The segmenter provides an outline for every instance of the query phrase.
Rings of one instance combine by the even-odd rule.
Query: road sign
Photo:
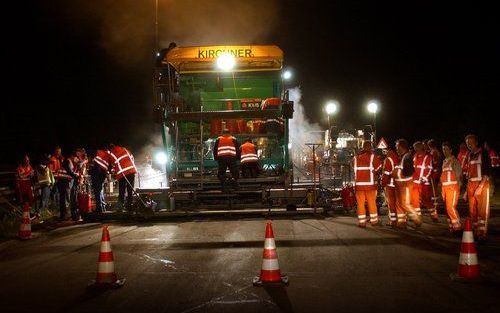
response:
[[[380,149],[387,149],[388,147],[388,146],[384,138],[382,137],[377,145],[377,148]]]

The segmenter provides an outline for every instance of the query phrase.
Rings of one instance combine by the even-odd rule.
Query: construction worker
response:
[[[397,222],[396,199],[396,192],[394,182],[394,178],[391,176],[394,170],[399,161],[398,156],[392,149],[388,148],[383,150],[385,157],[382,167],[382,175],[381,184],[384,189],[384,192],[387,204],[388,210],[388,226],[396,226]]]
[[[243,177],[248,178],[253,178],[257,177],[259,169],[258,164],[258,158],[256,148],[251,139],[246,139],[243,145],[241,145],[240,149],[241,161],[240,159],[241,165],[241,169]]]
[[[42,161],[36,169],[36,175],[40,190],[40,201],[37,210],[36,217],[40,218],[42,210],[47,210],[52,186],[56,183],[52,172],[49,167],[49,165],[51,162],[50,158],[47,154],[42,160]]]
[[[105,207],[106,203],[104,198],[103,185],[109,171],[111,162],[111,156],[107,151],[103,150],[97,150],[91,166],[90,173],[92,185],[92,189],[94,193],[95,202],[96,204],[95,208],[97,213],[101,213],[105,212]]]
[[[77,201],[77,188],[76,184],[80,178],[78,173],[76,170],[78,159],[75,152],[63,161],[63,162],[59,171],[59,180],[57,181],[58,191],[59,192],[60,216],[61,220],[65,220],[68,206],[69,206],[71,213],[71,218],[75,221],[79,220],[79,215]]]
[[[458,200],[460,193],[460,189],[462,174],[462,170],[459,161],[454,157],[451,145],[449,142],[443,142],[442,148],[445,159],[443,160],[442,169],[440,180],[442,185],[442,196],[448,217],[449,228],[451,232],[460,232],[461,230],[460,217],[457,211]]]
[[[490,198],[490,184],[489,179],[491,171],[491,163],[490,158],[487,152],[481,148],[475,135],[470,134],[465,137],[466,144],[470,151],[468,161],[467,190],[463,197],[468,200],[470,217],[471,217],[475,234],[478,240],[481,241],[486,240],[487,236],[487,229],[490,210],[490,206],[489,202]]]
[[[437,221],[437,211],[432,208],[433,204],[430,197],[431,185],[430,181],[432,172],[432,158],[430,154],[426,153],[424,144],[418,140],[413,145],[415,152],[413,159],[413,165],[414,169],[413,178],[413,186],[411,194],[411,203],[416,213],[420,216],[422,215],[421,210],[422,205],[426,206],[426,208],[431,208],[431,216],[434,221]]]
[[[116,146],[113,144],[109,144],[109,154],[111,157],[110,161],[112,162],[113,170],[115,177],[118,181],[119,187],[119,195],[118,200],[119,204],[127,210],[131,210],[132,206],[133,195],[135,179],[135,175],[137,171],[134,161],[133,155],[125,148],[120,146]],[[127,193],[127,200],[125,204],[125,190]]]
[[[431,139],[426,142],[429,148],[429,153],[432,158],[432,168],[433,166],[430,182],[432,195],[431,193],[431,199],[432,205],[431,210],[436,211],[437,215],[437,204],[439,192],[438,191],[439,183],[441,175],[442,163],[443,157],[441,153],[435,140]]]
[[[372,150],[372,143],[369,141],[364,141],[362,150],[353,160],[353,166],[355,178],[355,192],[357,204],[358,224],[359,227],[365,228],[367,220],[365,205],[365,202],[367,202],[370,216],[369,220],[372,226],[375,226],[379,224],[376,202],[377,191],[378,187],[377,178],[377,173],[381,168],[381,163],[379,159]]]
[[[218,179],[220,180],[222,189],[226,189],[226,179],[225,174],[228,167],[232,177],[233,186],[237,189],[239,188],[238,182],[239,172],[238,167],[236,162],[240,157],[240,150],[236,148],[239,146],[237,140],[230,134],[228,129],[224,128],[221,135],[216,139],[214,147],[214,158],[218,163]]]
[[[31,206],[33,204],[34,200],[32,183],[32,179],[34,175],[34,171],[30,164],[30,159],[26,154],[17,168],[16,173],[16,187],[18,195],[19,202],[22,204],[27,203]]]
[[[492,171],[490,175],[490,194],[493,195],[495,194],[495,181],[498,176],[498,172],[500,168],[500,159],[498,155],[495,150],[492,149],[486,141],[483,146],[489,155],[491,161],[491,165]]]
[[[49,167],[54,176],[55,182],[55,183],[51,191],[51,197],[55,203],[59,203],[60,202],[58,190],[57,183],[60,177],[60,172],[61,166],[64,160],[64,157],[63,157],[61,148],[58,145],[54,150],[53,154],[50,158],[51,162],[49,165]]]
[[[400,139],[396,141],[396,151],[399,157],[399,163],[396,165],[392,174],[395,182],[396,200],[397,222],[396,226],[400,228],[406,228],[407,220],[407,216],[409,216],[417,227],[421,226],[422,222],[421,216],[416,212],[411,203],[411,194],[413,187],[413,177],[414,169],[412,156],[409,150],[409,143],[404,139]]]

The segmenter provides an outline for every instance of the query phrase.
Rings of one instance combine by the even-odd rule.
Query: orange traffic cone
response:
[[[478,263],[477,255],[472,229],[471,222],[469,218],[467,218],[465,224],[462,240],[460,256],[459,258],[458,273],[454,277],[458,279],[464,279],[469,280],[476,279],[480,277],[480,271]]]
[[[96,280],[91,282],[89,286],[100,287],[120,287],[124,285],[125,279],[117,279],[117,275],[114,271],[114,260],[113,253],[111,248],[110,237],[108,229],[108,226],[103,226],[102,236],[99,256],[98,263],[98,270]]]
[[[288,278],[286,275],[282,275],[279,266],[278,260],[272,227],[272,223],[268,221],[266,228],[262,267],[260,277],[255,277],[253,280],[253,284],[257,286],[261,286],[264,284],[275,283],[279,283],[288,284]]]
[[[30,239],[32,235],[31,229],[30,208],[29,204],[25,203],[23,210],[22,218],[20,228],[18,233],[18,237],[21,239]]]

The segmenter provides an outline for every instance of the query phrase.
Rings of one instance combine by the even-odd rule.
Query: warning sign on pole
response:
[[[377,143],[377,148],[380,149],[387,149],[388,147],[388,146],[384,138],[382,136],[381,138],[378,144]]]

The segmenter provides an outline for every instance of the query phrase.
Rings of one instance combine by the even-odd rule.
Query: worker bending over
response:
[[[228,129],[224,128],[221,136],[218,137],[215,143],[214,150],[214,158],[218,163],[218,179],[220,180],[222,189],[226,189],[226,170],[229,168],[232,178],[231,180],[234,188],[236,189],[240,188],[237,181],[239,177],[239,170],[237,165],[237,161],[240,157],[240,150],[236,148],[239,147],[237,140],[230,134]]]

